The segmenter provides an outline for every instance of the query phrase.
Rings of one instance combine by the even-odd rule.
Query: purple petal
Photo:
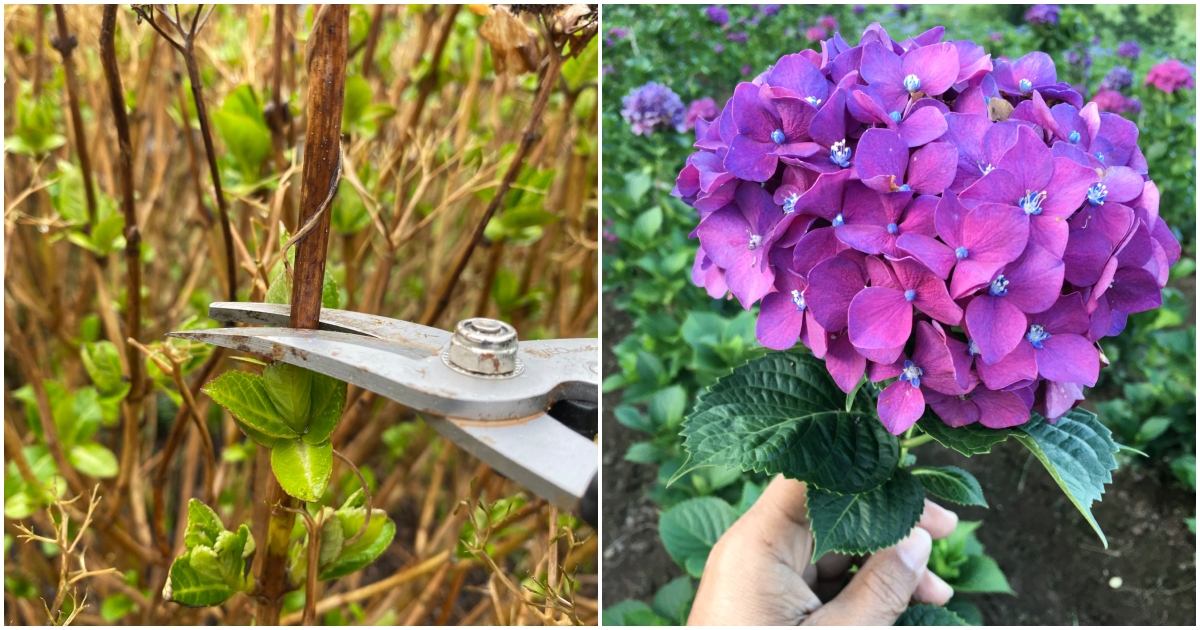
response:
[[[923,264],[942,280],[946,279],[955,265],[956,258],[953,250],[938,240],[922,234],[910,233],[900,235],[896,242],[897,247],[915,258]]]
[[[939,237],[952,248],[956,248],[962,244],[964,221],[968,211],[959,201],[958,197],[952,192],[947,191],[941,198],[935,212],[935,226]]]
[[[847,334],[842,334],[830,340],[825,358],[827,368],[831,375],[842,391],[848,394],[855,388],[865,373],[866,365],[866,359],[853,347]]]
[[[782,87],[792,91],[802,97],[814,97],[824,101],[827,97],[829,89],[829,82],[815,64],[801,54],[784,55],[775,65],[767,77],[767,85]]]
[[[876,41],[863,46],[861,62],[859,69],[862,78],[870,85],[885,83],[899,84],[903,82],[902,61],[898,56]]]
[[[699,239],[708,257],[720,267],[727,268],[742,263],[752,255],[747,250],[750,224],[737,206],[727,205],[701,221],[697,229]]]
[[[920,79],[920,90],[932,96],[941,95],[956,82],[959,70],[958,50],[951,43],[940,43],[911,50],[903,55],[901,72],[905,75],[914,74]]]
[[[976,370],[987,389],[999,390],[1020,382],[1037,379],[1037,366],[1032,345],[1026,341],[1021,341],[1016,347],[999,361],[990,365],[981,361],[976,361]]]
[[[920,418],[924,411],[925,405],[924,397],[920,388],[914,387],[908,382],[897,380],[883,390],[880,394],[877,407],[879,417],[884,426],[891,434],[898,435],[903,434]]]
[[[994,391],[984,388],[978,388],[969,395],[979,406],[982,412],[980,419],[982,425],[990,428],[1001,429],[1016,426],[1026,423],[1030,417],[1030,410],[1016,393],[1004,391]]]
[[[1054,334],[1042,342],[1043,348],[1034,350],[1039,374],[1048,380],[1094,386],[1098,377],[1099,367],[1099,355],[1094,345],[1080,334]]]
[[[923,107],[914,111],[897,126],[900,136],[910,148],[921,146],[938,139],[944,135],[947,129],[946,117],[934,107]]]
[[[935,391],[924,392],[926,402],[946,425],[953,427],[960,427],[975,423],[980,419],[980,409],[973,401],[965,397],[943,395]]]
[[[768,294],[762,299],[761,308],[756,327],[756,335],[760,344],[774,350],[787,350],[794,346],[800,335],[805,313],[797,308],[789,292],[776,291]]]
[[[809,309],[818,323],[827,330],[838,331],[845,329],[848,324],[848,310],[853,299],[865,286],[865,279],[859,265],[841,256],[837,256],[827,259],[814,266],[809,273],[809,286],[805,294],[807,299]]]
[[[773,142],[761,143],[747,136],[739,135],[734,138],[724,159],[724,168],[737,177],[748,181],[759,182],[765,182],[774,175],[778,162],[778,158],[770,153],[776,148]]]
[[[1013,174],[1020,188],[1027,191],[1045,191],[1049,182],[1054,159],[1049,149],[1038,135],[1029,127],[1023,126],[1018,129],[1016,143],[1008,151],[996,166]]]
[[[959,200],[965,207],[972,209],[982,203],[1000,203],[1014,205],[1025,195],[1025,189],[1021,187],[1015,176],[1005,170],[995,169],[988,173],[960,193]]]
[[[856,163],[858,175],[866,185],[880,192],[888,192],[896,189],[899,182],[903,182],[908,165],[909,153],[907,145],[895,131],[879,128],[872,128],[865,132],[859,142]]]
[[[957,159],[957,148],[947,143],[935,142],[926,145],[914,152],[911,157],[909,167],[908,183],[914,191],[924,194],[941,194],[947,186],[951,184],[954,178]]]
[[[982,295],[972,299],[966,308],[965,320],[973,340],[980,351],[984,363],[994,364],[1013,351],[1021,341],[1027,329],[1027,321],[1023,312],[1014,305],[1005,297]]]
[[[1154,309],[1162,306],[1162,296],[1156,277],[1145,269],[1137,268],[1123,268],[1117,270],[1112,285],[1105,294],[1113,310],[1126,314],[1130,314]]]
[[[831,222],[841,210],[845,187],[852,174],[850,169],[844,169],[834,173],[822,174],[816,178],[811,187],[799,197],[795,205],[795,212],[822,217]]]
[[[1090,321],[1080,293],[1076,292],[1068,295],[1061,296],[1050,309],[1031,318],[1034,323],[1041,325],[1048,332],[1054,334],[1066,333],[1079,334],[1085,333],[1089,327]]]
[[[1063,285],[1064,267],[1062,261],[1043,248],[1034,243],[1030,243],[1021,257],[1005,268],[1004,275],[1009,281],[1006,295],[1003,299],[1026,313],[1039,313],[1051,307],[1059,297]]]
[[[1045,413],[1047,419],[1057,419],[1074,407],[1076,402],[1084,399],[1082,386],[1077,383],[1062,383],[1051,381],[1045,381]]]
[[[923,372],[920,378],[922,386],[947,395],[959,395],[965,393],[965,389],[961,387],[956,377],[955,365],[949,348],[946,344],[945,337],[940,335],[929,322],[919,322],[917,325],[915,349],[912,360]]]
[[[956,326],[961,323],[963,315],[961,308],[950,298],[944,282],[922,264],[911,258],[903,258],[893,262],[893,268],[902,286],[915,292],[912,303],[917,309],[935,319],[951,326]]]
[[[836,228],[838,238],[847,245],[863,253],[877,255],[892,251],[897,237],[889,234],[883,226],[866,224],[847,224]]]
[[[1064,158],[1054,158],[1052,174],[1046,188],[1030,190],[1046,190],[1047,196],[1041,205],[1042,217],[1067,218],[1082,205],[1087,196],[1087,190],[1098,181],[1099,177],[1095,170],[1082,166],[1071,160]]]
[[[1092,286],[1097,282],[1112,252],[1112,243],[1097,229],[1084,229],[1071,232],[1063,258],[1065,269],[1065,281],[1077,286]]]
[[[773,131],[781,128],[782,122],[774,110],[762,98],[762,87],[749,83],[743,82],[736,87],[732,103],[734,115],[733,120],[736,125],[738,134],[748,137],[758,142],[765,143],[770,142]]]
[[[905,345],[912,329],[912,308],[901,291],[882,287],[871,287],[862,290],[852,301],[848,313],[849,338],[855,346],[862,349],[887,349]]]
[[[802,276],[807,277],[813,268],[819,263],[836,255],[847,248],[837,237],[835,228],[825,227],[810,231],[797,242],[793,259],[793,270]]]

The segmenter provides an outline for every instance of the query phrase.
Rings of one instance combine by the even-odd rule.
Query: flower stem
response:
[[[915,437],[909,437],[909,434],[906,434],[905,438],[900,441],[900,445],[903,450],[902,457],[908,449],[924,444],[933,440],[932,436],[928,434],[922,434]]]

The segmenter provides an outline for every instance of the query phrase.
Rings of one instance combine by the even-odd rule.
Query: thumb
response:
[[[926,570],[932,543],[929,533],[918,526],[903,540],[895,546],[875,553],[867,560],[838,596],[813,613],[804,623],[814,625],[892,625],[907,607]]]

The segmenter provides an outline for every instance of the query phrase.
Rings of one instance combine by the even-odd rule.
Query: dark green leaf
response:
[[[682,431],[691,460],[686,470],[705,465],[723,465],[772,474],[780,473],[827,490],[857,493],[877,486],[889,477],[899,460],[898,442],[869,411],[844,411],[845,395],[830,378],[822,362],[807,354],[774,353],[749,362],[720,379],[699,398]]]
[[[918,604],[907,608],[905,612],[899,617],[894,625],[899,626],[965,626],[969,624],[949,609],[928,604]]]
[[[965,562],[958,566],[959,575],[956,579],[947,581],[956,592],[965,593],[1002,593],[1015,595],[1003,573],[994,559],[985,555],[968,555]]]
[[[965,621],[968,625],[979,626],[984,625],[984,620],[980,609],[972,602],[968,599],[964,597],[956,595],[946,604],[946,609],[956,614]]]
[[[944,446],[953,449],[966,456],[989,453],[994,445],[1004,441],[1015,434],[1013,429],[990,429],[977,423],[961,427],[949,427],[929,409],[924,416],[918,422],[917,427],[922,431]]]
[[[649,415],[656,426],[676,427],[683,419],[687,404],[687,394],[681,385],[674,385],[655,394],[649,405]]]
[[[637,600],[626,600],[602,611],[602,625],[607,626],[665,626],[672,625],[671,621],[661,617],[654,612],[649,605]]]
[[[1036,413],[1027,424],[1020,426],[1014,436],[1036,456],[1101,538],[1106,549],[1108,542],[1091,512],[1092,503],[1101,499],[1105,484],[1112,482],[1111,471],[1118,467],[1114,454],[1119,450],[1111,436],[1111,431],[1100,423],[1094,413],[1076,408],[1063,415],[1052,425]]]
[[[696,587],[690,576],[682,576],[667,583],[655,594],[652,607],[655,612],[677,625],[686,625],[688,615],[696,593]]]
[[[924,492],[919,482],[906,470],[896,469],[890,479],[880,486],[864,493],[843,495],[812,487],[808,488],[807,507],[815,542],[813,562],[828,552],[864,555],[892,545],[905,538],[919,519],[924,507]]]
[[[221,604],[234,594],[234,589],[222,580],[212,578],[201,574],[192,564],[194,549],[175,559],[170,568],[169,579],[163,590],[163,599],[190,607],[201,607]],[[209,549],[206,547],[199,547],[196,549]]]
[[[336,427],[344,406],[346,394],[346,383],[322,374],[311,372],[311,395],[310,414],[307,432],[302,436],[305,441],[311,444],[318,444],[328,439]]]
[[[266,392],[280,418],[297,434],[303,434],[307,428],[311,403],[312,371],[280,361],[276,361],[263,368],[263,381]]]
[[[988,508],[980,484],[972,474],[960,468],[953,466],[941,467],[917,467],[910,470],[911,474],[915,476],[927,492],[938,498],[963,505],[973,505]]]

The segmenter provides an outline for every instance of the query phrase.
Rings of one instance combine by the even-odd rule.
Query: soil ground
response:
[[[967,458],[932,443],[913,451],[922,465],[957,465],[975,474],[984,489],[990,509],[954,507],[962,519],[985,521],[977,534],[989,554],[995,558],[1018,595],[971,595],[989,625],[1032,624],[1067,625],[1196,625],[1196,540],[1183,521],[1195,515],[1195,495],[1178,489],[1154,468],[1143,466],[1122,467],[1093,512],[1109,541],[1108,550],[1043,468],[1022,446],[1011,440],[994,448],[991,454]],[[623,454],[638,434],[616,422],[610,411],[619,401],[619,393],[604,396],[603,433],[603,594],[605,607],[630,598],[650,602],[656,589],[683,573],[659,543],[656,505],[645,496],[655,483],[655,467],[624,461]],[[631,323],[605,299],[604,338],[614,343],[629,333]],[[605,351],[604,375],[616,370],[615,359]],[[1113,577],[1122,578],[1118,589],[1109,584]]]

